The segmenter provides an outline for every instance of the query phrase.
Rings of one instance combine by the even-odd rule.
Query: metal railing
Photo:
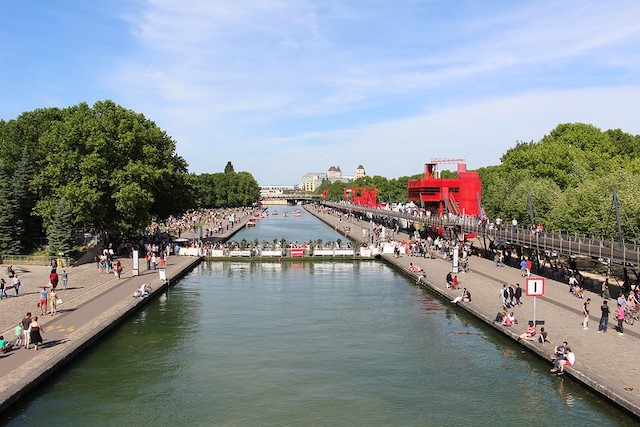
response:
[[[2,264],[17,265],[33,265],[46,266],[51,264],[51,257],[47,256],[27,255],[4,254],[0,254],[0,261]],[[56,257],[57,262],[58,266],[62,267],[66,267],[72,265],[73,261],[70,257],[61,257],[63,258]]]
[[[332,202],[323,202],[323,205],[337,209],[354,212],[369,213],[377,216],[400,219],[421,224],[426,227],[443,229],[457,227],[462,233],[469,234],[474,233],[479,236],[486,236],[495,242],[543,250],[550,253],[586,256],[617,264],[640,266],[640,247],[636,244],[628,244],[622,245],[618,242],[611,240],[597,239],[583,236],[551,232],[537,232],[524,228],[508,226],[504,226],[500,229],[479,226],[476,218],[469,217],[437,216],[418,215],[391,211],[383,209],[371,208]]]

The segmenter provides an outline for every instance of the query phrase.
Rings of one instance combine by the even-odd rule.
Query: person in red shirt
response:
[[[457,275],[455,275],[452,280],[451,284],[451,288],[454,289],[458,289],[459,281],[457,277]]]
[[[58,284],[59,277],[57,273],[55,268],[53,269],[52,269],[50,274],[49,279],[51,286],[55,290]]]

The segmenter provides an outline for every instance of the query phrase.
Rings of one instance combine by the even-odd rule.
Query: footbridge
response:
[[[266,196],[261,199],[263,204],[281,204],[285,203],[290,204],[296,204],[299,202],[314,202],[320,200],[321,196],[316,194],[296,193],[292,193],[290,194],[278,194]]]
[[[424,215],[420,212],[406,213],[398,212],[377,208],[371,208],[340,203],[328,202],[323,202],[323,205],[347,212],[357,212],[380,218],[386,217],[405,221],[409,224],[420,224],[427,228],[445,231],[450,229],[452,233],[472,234],[490,239],[496,244],[502,244],[542,250],[552,255],[582,256],[624,266],[640,267],[640,247],[636,244],[624,244],[611,240],[601,240],[584,236],[574,235],[548,231],[538,232],[526,228],[514,227],[491,228],[479,226],[476,218],[468,217],[444,216],[440,217]]]

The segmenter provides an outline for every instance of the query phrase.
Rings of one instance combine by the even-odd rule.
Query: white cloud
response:
[[[603,130],[619,128],[626,132],[640,134],[640,125],[636,119],[635,103],[640,95],[640,86],[614,88],[598,88],[586,90],[563,90],[535,92],[468,105],[453,107],[434,113],[357,128],[311,133],[285,138],[275,138],[259,142],[269,147],[257,163],[251,165],[260,184],[296,184],[305,172],[325,171],[330,165],[341,165],[344,174],[352,174],[358,164],[362,164],[370,175],[380,175],[393,178],[421,173],[426,162],[435,157],[452,158],[466,158],[470,169],[499,163],[499,158],[519,141],[538,141],[560,123],[573,122],[591,123]],[[309,141],[322,141],[322,144],[308,144]]]

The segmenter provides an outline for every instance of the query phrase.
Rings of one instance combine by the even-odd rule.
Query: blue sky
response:
[[[421,173],[424,163],[435,157],[466,158],[470,169],[499,163],[500,156],[519,141],[539,140],[561,122],[587,122],[604,129],[619,128],[634,135],[640,132],[640,1],[583,1],[269,0],[70,0],[57,2],[34,0],[3,2],[0,18],[0,119],[9,120],[36,108],[63,107],[109,99],[124,107],[145,114],[177,142],[177,153],[187,160],[191,172],[220,172],[230,160],[237,171],[250,171],[261,185],[296,185],[304,173],[326,171],[331,165],[339,165],[345,175],[352,175],[361,163],[369,174],[393,178]]]

